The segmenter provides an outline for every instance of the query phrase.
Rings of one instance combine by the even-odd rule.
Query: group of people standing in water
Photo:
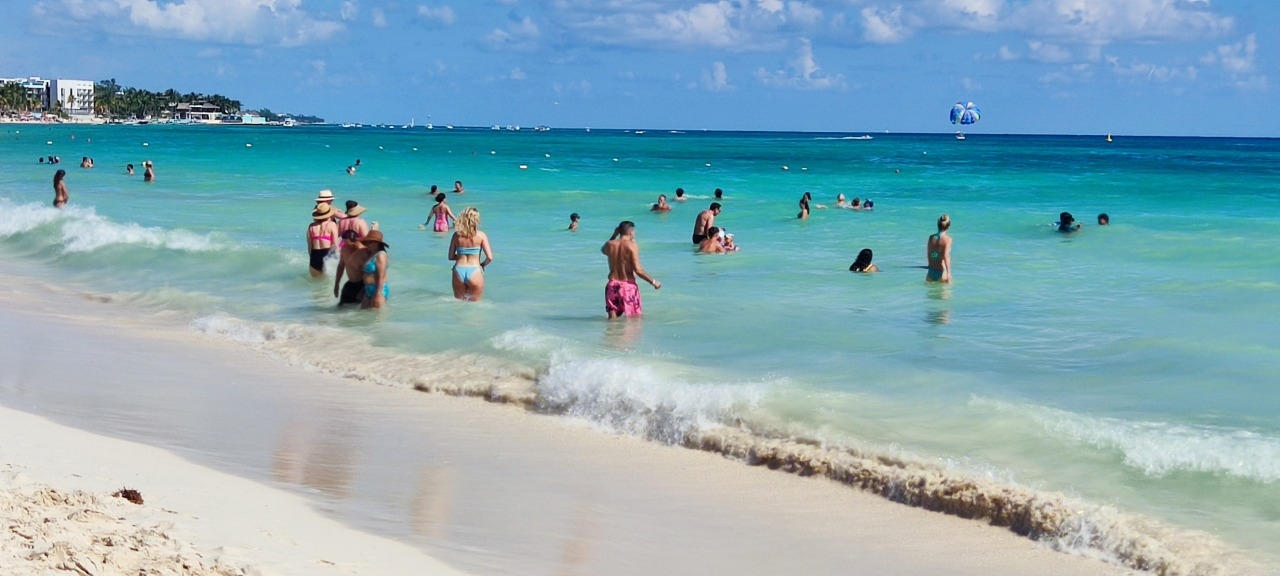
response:
[[[317,198],[312,223],[307,230],[311,275],[323,277],[325,260],[336,248],[339,262],[334,282],[334,296],[339,299],[339,305],[358,304],[363,308],[381,308],[389,297],[387,244],[375,221],[371,226],[361,216],[366,210],[355,201],[347,201],[345,212],[334,208],[332,191],[323,190]],[[484,269],[495,260],[488,235],[480,229],[480,212],[470,206],[457,216],[448,204],[448,196],[433,186],[434,204],[420,229],[443,233],[454,229],[448,248],[448,259],[454,262],[451,272],[451,284],[455,298],[466,301],[481,301],[485,287]],[[642,302],[636,278],[640,278],[659,290],[662,284],[648,273],[641,263],[635,223],[624,219],[616,226],[611,237],[600,247],[608,262],[609,274],[605,289],[605,310],[610,319],[642,315]],[[951,225],[950,215],[942,214],[936,221],[937,231],[926,238],[926,282],[950,283],[952,279],[951,255],[953,240],[947,233]],[[736,250],[732,236],[714,224],[724,206],[718,201],[712,203],[695,218],[691,240],[700,253],[721,253]],[[860,273],[878,272],[871,248],[863,248],[848,270]],[[847,202],[841,193],[835,202],[838,207],[857,210],[870,210],[874,205],[872,200]],[[1081,229],[1069,213],[1063,211],[1057,224],[1060,231],[1073,232]],[[672,209],[664,193],[650,209],[655,212],[667,212]],[[807,217],[812,197],[807,191],[800,200],[800,218]],[[577,231],[580,218],[576,212],[570,216],[569,231]],[[1099,225],[1109,224],[1109,216],[1100,213]],[[677,201],[684,201],[683,189],[676,189]],[[723,191],[716,189],[716,199],[723,199]],[[454,192],[462,193],[459,182]]]
[[[52,205],[56,208],[64,208],[69,200],[69,192],[65,180],[67,174],[65,169],[58,169],[54,174],[52,182],[55,194]],[[151,160],[143,161],[144,171],[144,182],[150,182],[156,178]],[[94,163],[91,157],[83,157],[80,167],[86,169],[94,169]],[[131,176],[135,173],[133,164],[127,164],[126,169],[126,174]],[[50,164],[55,164],[61,161],[55,161],[58,157],[50,156]],[[43,157],[39,160],[43,162]]]
[[[361,308],[381,308],[390,296],[388,277],[389,261],[386,242],[377,222],[368,223],[361,217],[367,209],[351,199],[345,202],[346,211],[333,207],[334,197],[330,190],[322,190],[316,199],[311,222],[306,231],[310,272],[313,278],[324,277],[326,259],[336,252],[338,256],[333,292],[340,305],[359,304]],[[451,285],[456,299],[475,302],[482,300],[484,289],[484,270],[494,259],[487,234],[480,230],[480,213],[475,207],[469,207],[456,217],[446,203],[447,198],[440,192],[428,218],[435,232],[447,232],[450,226],[455,230],[448,249],[448,259],[454,262]],[[461,193],[461,183],[457,181],[454,192]]]

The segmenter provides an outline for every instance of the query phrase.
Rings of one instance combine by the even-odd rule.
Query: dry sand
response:
[[[824,479],[795,477],[704,453],[619,437],[570,422],[484,402],[383,387],[291,367],[246,346],[207,338],[172,327],[172,319],[133,320],[117,305],[43,293],[40,300],[15,287],[0,295],[0,364],[0,436],[0,501],[20,503],[3,511],[7,531],[26,533],[49,517],[59,526],[46,536],[0,538],[0,574],[54,573],[68,558],[103,562],[117,546],[94,540],[100,533],[142,549],[117,556],[160,562],[154,573],[183,573],[174,564],[201,566],[216,574],[450,574],[781,574],[1104,575],[1125,572],[1101,562],[1057,553],[1000,528],[893,504]],[[140,507],[109,496],[122,486],[139,490],[146,501]],[[49,552],[61,542],[72,552]]]

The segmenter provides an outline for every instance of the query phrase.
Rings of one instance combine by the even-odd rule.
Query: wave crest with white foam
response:
[[[1221,474],[1268,483],[1280,480],[1280,439],[1249,431],[1149,422],[1133,422],[1107,418],[1095,418],[1066,413],[1039,416],[1048,432],[1066,436],[1097,447],[1118,449],[1123,453],[1124,463],[1148,475],[1157,477],[1180,471]]]

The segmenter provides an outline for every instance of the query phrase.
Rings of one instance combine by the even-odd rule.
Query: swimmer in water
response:
[[[1068,212],[1060,212],[1060,218],[1057,224],[1057,231],[1065,233],[1071,233],[1079,231],[1082,227],[1082,225],[1075,222],[1074,217]]]
[[[938,233],[929,236],[926,244],[927,268],[926,281],[931,282],[949,283],[951,279],[951,255],[952,239],[945,234],[951,224],[948,214],[943,214],[937,221]]]
[[[668,204],[667,197],[665,194],[661,194],[658,198],[658,202],[652,205],[651,211],[656,212],[665,212],[669,211],[673,208]]]
[[[485,285],[485,276],[484,269],[494,260],[488,237],[485,232],[479,230],[480,214],[475,207],[467,207],[455,222],[455,233],[451,240],[448,253],[448,259],[455,262],[452,275],[452,288],[456,299],[477,302],[482,300]],[[481,261],[481,253],[485,257]]]
[[[637,276],[651,284],[654,289],[660,289],[662,284],[646,272],[641,265],[638,245],[635,240],[635,224],[629,221],[621,221],[615,229],[610,239],[602,246],[601,251],[607,257],[609,268],[608,282],[605,289],[605,302],[606,312],[609,319],[642,315],[642,304],[639,289],[635,279]]]
[[[860,251],[855,260],[848,269],[853,272],[866,273],[870,273],[879,272],[880,270],[876,265],[872,263],[873,255],[872,249],[865,248]]]
[[[570,231],[577,231],[579,227],[579,223],[580,217],[578,213],[571,213],[570,218],[570,223],[567,229]]]
[[[66,175],[66,171],[60,168],[53,177],[53,187],[55,191],[55,197],[53,201],[53,207],[58,208],[63,208],[67,203],[69,199],[69,194],[64,179]]]

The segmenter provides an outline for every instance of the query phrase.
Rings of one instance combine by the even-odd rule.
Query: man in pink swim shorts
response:
[[[626,316],[640,316],[642,312],[641,297],[634,277],[638,276],[648,282],[656,289],[661,289],[661,283],[650,276],[645,272],[640,262],[638,245],[635,240],[635,224],[629,221],[623,221],[616,227],[611,239],[602,246],[601,252],[607,256],[610,270],[608,283],[605,290],[606,311],[610,319]]]

